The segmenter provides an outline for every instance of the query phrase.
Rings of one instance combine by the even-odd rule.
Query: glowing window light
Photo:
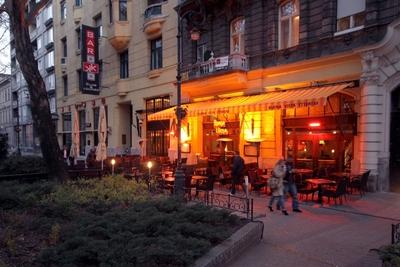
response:
[[[308,126],[313,127],[320,127],[321,126],[320,122],[312,122],[308,124],[310,125]]]

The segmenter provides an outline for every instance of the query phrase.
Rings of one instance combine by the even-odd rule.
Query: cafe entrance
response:
[[[328,132],[318,131],[320,132],[307,131],[286,131],[285,152],[286,157],[292,157],[294,160],[296,168],[302,168],[316,170],[326,168],[333,170],[342,171],[349,168],[353,153],[353,139],[352,135],[341,134],[336,131]]]

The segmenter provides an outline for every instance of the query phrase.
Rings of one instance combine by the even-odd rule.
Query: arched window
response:
[[[242,17],[232,20],[230,30],[231,35],[231,39],[230,50],[231,54],[244,54],[245,49],[244,51],[245,44],[244,40],[245,26],[245,19]]]
[[[294,46],[298,45],[299,41],[299,0],[291,0],[289,1],[282,1],[279,7],[279,49],[283,49]]]

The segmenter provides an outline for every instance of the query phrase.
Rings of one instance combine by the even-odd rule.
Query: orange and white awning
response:
[[[300,89],[290,89],[285,91],[271,92],[257,95],[236,97],[214,100],[184,104],[181,106],[187,109],[187,115],[190,117],[204,115],[208,115],[220,113],[237,113],[257,111],[275,110],[293,108],[307,107],[321,105],[325,105],[328,97],[352,85],[352,83],[343,83],[341,84]],[[175,107],[167,109],[147,116],[149,120],[158,120],[167,119],[175,117]]]

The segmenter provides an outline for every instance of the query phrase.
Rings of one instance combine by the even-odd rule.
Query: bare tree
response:
[[[38,65],[34,57],[34,53],[29,34],[29,22],[42,7],[47,4],[48,0],[42,0],[34,6],[27,13],[28,0],[4,0],[0,8],[1,13],[7,13],[9,17],[10,30],[14,37],[16,53],[16,58],[19,63],[21,71],[28,86],[31,102],[31,109],[34,125],[39,137],[42,154],[47,164],[50,177],[62,180],[68,176],[62,157],[58,143],[55,129],[53,125],[47,93],[44,81],[38,69]]]

